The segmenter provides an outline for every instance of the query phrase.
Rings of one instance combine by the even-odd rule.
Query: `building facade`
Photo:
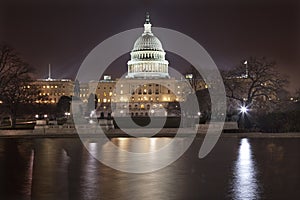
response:
[[[147,15],[144,27],[144,31],[138,39],[134,43],[133,48],[130,54],[131,58],[127,63],[127,74],[119,79],[111,80],[109,76],[105,76],[103,81],[91,81],[88,83],[80,83],[80,98],[86,103],[91,93],[96,94],[98,102],[97,114],[100,115],[99,113],[111,114],[115,116],[147,116],[154,115],[159,116],[164,115],[168,115],[167,110],[170,103],[183,102],[185,98],[192,90],[189,83],[184,77],[180,80],[176,80],[174,77],[170,77],[168,68],[170,63],[165,58],[166,53],[163,48],[162,44],[158,38],[152,33],[149,15]]]
[[[39,79],[33,82],[31,87],[35,87],[39,92],[39,96],[43,97],[42,100],[39,100],[35,103],[41,103],[54,104],[58,103],[59,100],[61,96],[73,96],[74,94],[74,83],[72,80],[68,79],[53,79],[49,77],[50,78],[44,79]]]

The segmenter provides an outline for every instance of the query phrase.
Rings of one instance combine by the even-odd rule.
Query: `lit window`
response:
[[[107,101],[106,97],[105,99],[104,97],[103,102],[106,103]]]
[[[112,92],[109,92],[109,96],[112,96]]]

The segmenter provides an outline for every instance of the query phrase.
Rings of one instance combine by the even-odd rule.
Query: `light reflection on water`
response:
[[[259,197],[257,174],[256,164],[253,158],[251,147],[249,142],[247,138],[242,138],[244,139],[241,139],[239,148],[237,161],[236,161],[234,169],[233,186],[233,195],[235,200],[254,199],[258,199]]]
[[[211,153],[204,160],[197,157],[202,140],[198,138],[183,156],[174,163],[163,169],[152,173],[142,174],[134,174],[124,173],[110,168],[102,164],[89,154],[78,139],[68,139],[45,139],[23,140],[12,139],[0,140],[0,199],[22,200],[33,199],[61,199],[82,200],[105,199],[173,199],[178,200],[187,199],[297,199],[300,195],[300,161],[299,157],[300,139],[255,139],[221,138]],[[97,155],[100,149],[105,148],[105,159],[115,160],[121,165],[130,165],[130,159],[121,153],[117,155],[110,152],[109,146],[105,145],[101,146],[97,141],[88,141],[87,145],[93,154]],[[145,152],[156,150],[169,143],[170,138],[140,138],[143,142],[140,151]],[[135,151],[137,147],[131,138],[116,138],[111,141],[126,151]],[[172,154],[177,149],[172,149],[168,154],[157,157],[152,157],[150,162],[154,163]],[[149,160],[142,160],[138,167],[143,167],[148,164]]]

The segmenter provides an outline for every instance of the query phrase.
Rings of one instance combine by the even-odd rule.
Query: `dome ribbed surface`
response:
[[[162,47],[162,45],[158,38],[156,37],[152,34],[144,34],[138,38],[134,44],[134,47],[132,51],[136,51],[151,50],[160,51],[164,51]]]

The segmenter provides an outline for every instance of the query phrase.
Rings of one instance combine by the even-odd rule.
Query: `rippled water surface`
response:
[[[94,157],[89,154],[78,138],[71,138],[67,139],[0,139],[0,199],[14,199],[18,200],[25,199],[72,199],[152,199],[266,199],[300,199],[300,139],[255,139],[221,138],[211,153],[203,159],[197,158],[202,139],[198,138],[181,158],[167,167],[155,172],[144,174],[129,174],[112,169],[98,162]],[[170,142],[171,138],[144,138],[139,150],[143,152],[150,151]],[[130,151],[135,148],[133,139],[127,138],[116,138],[111,140],[122,149]],[[110,155],[110,149],[105,149],[107,159],[112,159],[123,165],[130,165],[129,158],[119,155]],[[105,144],[101,147],[91,139],[88,145],[91,149],[106,148]],[[137,167],[141,167],[147,162],[142,160]]]

